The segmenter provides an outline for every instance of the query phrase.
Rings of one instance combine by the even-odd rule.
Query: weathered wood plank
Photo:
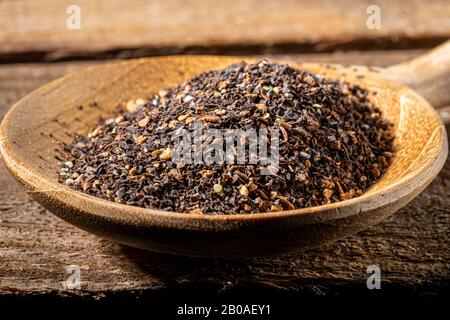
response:
[[[445,292],[450,281],[450,159],[442,172],[428,188],[409,205],[391,218],[378,225],[346,239],[308,252],[284,257],[234,261],[202,260],[162,255],[140,251],[112,243],[77,229],[53,216],[28,197],[17,185],[0,161],[0,296],[20,295],[27,296],[44,294],[56,296],[74,295],[100,299],[121,295],[129,297],[142,296],[162,296],[168,297],[186,293],[208,297],[229,296],[244,292],[265,297],[278,296],[314,296],[328,293],[344,294],[350,290],[369,295],[364,278],[367,266],[377,264],[381,267],[383,293],[411,292],[437,294]],[[0,65],[0,118],[12,103],[34,88],[70,71],[83,67],[92,63],[60,63],[56,64]],[[289,56],[291,60],[304,61],[368,63],[379,66],[399,62],[417,55],[420,51],[401,51],[382,53],[361,53]],[[72,291],[63,288],[61,282],[67,279],[66,267],[73,264],[81,266],[81,291]]]
[[[398,1],[364,0],[351,1],[335,0],[304,1],[284,0],[279,1],[261,0],[204,1],[200,0],[183,1],[103,0],[98,1],[80,0],[75,2],[68,0],[17,1],[13,0],[2,0],[0,4],[0,61],[58,60],[79,57],[137,56],[193,52],[200,53],[299,52],[330,51],[336,49],[413,48],[434,46],[450,36],[450,2],[443,1],[402,0]],[[68,5],[77,4],[82,12],[80,30],[71,30],[66,27]],[[370,30],[367,26],[367,9],[369,5],[378,5],[381,10],[381,29]]]

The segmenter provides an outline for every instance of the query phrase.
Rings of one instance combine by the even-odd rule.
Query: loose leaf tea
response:
[[[393,140],[391,124],[382,118],[381,111],[370,102],[368,91],[358,86],[331,80],[290,66],[262,61],[254,64],[238,63],[221,70],[205,72],[175,87],[163,90],[149,98],[129,101],[116,117],[104,121],[87,136],[77,136],[72,144],[66,147],[67,158],[60,171],[60,182],[91,195],[124,204],[188,213],[221,214],[271,212],[322,205],[359,196],[385,172],[392,158]],[[200,163],[193,161],[174,161],[176,154],[176,142],[169,137],[178,130],[194,134],[198,123],[205,129],[216,129],[222,132],[227,129],[254,130],[274,128],[280,133],[277,148],[277,169],[261,174],[261,164],[249,161],[249,153],[244,158],[245,162]],[[193,149],[192,154],[200,154],[217,140],[205,136]],[[267,139],[270,151],[274,145],[271,133]],[[219,139],[218,146],[226,143]]]

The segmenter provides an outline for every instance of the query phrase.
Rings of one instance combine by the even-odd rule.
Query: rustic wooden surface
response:
[[[174,296],[229,297],[240,295],[264,297],[285,297],[314,296],[327,294],[340,295],[357,292],[361,295],[376,295],[365,287],[366,266],[378,264],[382,272],[382,294],[418,294],[425,295],[448,294],[450,279],[450,159],[444,169],[428,188],[410,204],[392,217],[378,225],[346,239],[308,252],[284,257],[226,261],[175,257],[140,251],[112,243],[77,229],[53,216],[28,197],[18,186],[0,161],[0,295],[7,298],[12,296],[79,297],[103,300],[121,298],[149,297],[153,299],[161,299]],[[53,64],[0,65],[0,119],[11,104],[35,88],[55,78],[88,65],[93,62],[72,62]],[[406,60],[419,54],[420,50],[413,51],[357,52],[282,56],[293,61],[339,62],[382,66]],[[79,265],[81,269],[81,290],[64,289],[61,282],[67,279],[66,267],[70,265]]]
[[[450,31],[450,3],[444,0],[438,1],[404,0],[395,1],[369,0],[348,1],[342,0],[297,1],[291,0],[232,0],[228,1],[216,0],[207,1],[199,0],[150,1],[144,0],[76,0],[48,0],[32,1],[2,0],[0,4],[0,61],[51,60],[86,57],[93,58],[102,58],[110,56],[136,56],[187,52],[206,53],[303,52],[330,51],[337,48],[370,49],[431,47],[448,38]],[[81,11],[81,30],[66,29],[67,6],[77,4]],[[381,29],[368,30],[366,22],[368,17],[367,10],[369,5],[378,5],[381,10]]]

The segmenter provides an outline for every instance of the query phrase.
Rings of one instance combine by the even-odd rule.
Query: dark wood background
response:
[[[344,240],[303,253],[284,257],[226,261],[168,256],[135,250],[98,238],[59,220],[32,200],[15,182],[0,161],[0,297],[75,299],[100,300],[147,297],[160,300],[181,295],[193,297],[231,297],[241,295],[264,297],[307,297],[354,294],[369,296],[376,294],[366,288],[366,268],[376,263],[382,271],[382,295],[408,294],[431,296],[449,293],[450,275],[450,159],[444,169],[428,188],[411,203],[388,220]],[[15,102],[36,88],[54,79],[87,66],[113,59],[167,54],[190,53],[246,54],[300,61],[386,66],[413,58],[450,37],[450,3],[446,1],[355,1],[323,0],[311,2],[301,1],[86,1],[77,1],[82,13],[81,31],[65,29],[66,9],[71,2],[55,0],[27,1],[0,1],[0,120]],[[68,278],[66,267],[70,265],[79,265],[81,269],[81,290],[66,290],[61,283]],[[379,4],[382,15],[382,30],[368,30],[366,26],[368,4]],[[449,107],[440,111],[448,116]]]

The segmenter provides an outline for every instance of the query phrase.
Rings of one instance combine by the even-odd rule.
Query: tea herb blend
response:
[[[238,63],[221,70],[205,72],[175,87],[163,90],[149,98],[130,101],[115,117],[104,121],[87,136],[77,136],[71,145],[66,146],[67,156],[59,174],[60,182],[91,195],[120,203],[156,209],[190,213],[217,214],[272,212],[322,205],[359,196],[385,172],[393,155],[393,140],[391,124],[382,118],[381,111],[368,100],[368,90],[345,83],[327,80],[320,76],[285,65],[262,61],[254,64]],[[194,131],[197,123],[208,129],[250,129],[275,128],[279,130],[278,167],[274,174],[261,174],[258,165],[247,163],[186,163],[174,161],[174,142],[168,137],[176,130]],[[200,147],[205,149],[210,141],[204,139]],[[195,148],[193,152],[202,151]]]

